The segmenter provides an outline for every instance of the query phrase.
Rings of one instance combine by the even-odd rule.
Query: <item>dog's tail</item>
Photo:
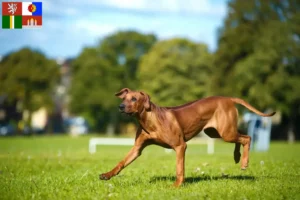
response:
[[[259,115],[264,117],[268,117],[272,116],[277,112],[274,112],[266,114],[258,110],[242,99],[236,98],[231,98],[232,101],[238,104],[240,104],[247,108],[251,111]]]

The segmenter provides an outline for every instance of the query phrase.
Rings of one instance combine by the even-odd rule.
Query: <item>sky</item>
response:
[[[150,33],[155,34],[160,40],[176,37],[180,37],[187,38],[196,42],[201,42],[207,44],[210,50],[215,51],[217,44],[217,30],[223,25],[223,21],[226,15],[226,0],[41,0],[43,5],[43,24],[41,29],[22,29],[20,30],[0,29],[0,57],[24,47],[29,47],[40,51],[50,58],[61,59],[70,58],[78,56],[84,47],[98,45],[101,39],[118,31],[133,30],[138,31],[145,34]]]

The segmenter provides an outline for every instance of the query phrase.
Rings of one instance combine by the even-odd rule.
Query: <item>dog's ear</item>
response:
[[[150,96],[143,92],[140,92],[140,94],[144,96],[144,107],[146,111],[150,111],[151,109]]]
[[[124,98],[127,93],[131,91],[129,88],[124,88],[117,93],[115,93],[115,97],[116,96],[120,98]]]

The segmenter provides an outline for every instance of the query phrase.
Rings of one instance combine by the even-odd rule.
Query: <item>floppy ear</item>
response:
[[[117,93],[115,93],[115,97],[116,96],[120,98],[124,98],[127,93],[131,91],[129,88],[124,88]]]
[[[144,107],[146,111],[150,111],[151,110],[150,97],[150,96],[143,92],[139,92],[144,96]]]

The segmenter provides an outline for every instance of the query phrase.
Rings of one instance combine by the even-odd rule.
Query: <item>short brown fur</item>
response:
[[[123,160],[119,162],[115,168],[108,172],[100,175],[100,179],[104,180],[108,180],[112,177],[120,173],[120,171],[134,161],[137,157],[141,155],[143,149],[148,145],[155,144],[167,148],[171,148],[175,150],[176,154],[176,179],[175,186],[180,186],[184,181],[185,153],[187,146],[186,142],[203,130],[209,136],[215,138],[221,138],[225,141],[235,143],[234,159],[237,164],[240,160],[240,146],[243,145],[243,152],[241,164],[241,169],[246,169],[249,161],[249,151],[251,140],[249,136],[241,134],[237,128],[238,112],[234,104],[240,104],[257,114],[266,117],[272,116],[276,113],[265,114],[259,111],[243,100],[238,98],[222,97],[210,97],[202,99],[179,106],[171,107],[160,107],[152,103],[149,96],[143,92],[133,91],[127,88],[123,88],[120,92],[115,94],[124,100],[120,106],[120,111],[136,117],[140,125],[137,131],[134,146]]]

